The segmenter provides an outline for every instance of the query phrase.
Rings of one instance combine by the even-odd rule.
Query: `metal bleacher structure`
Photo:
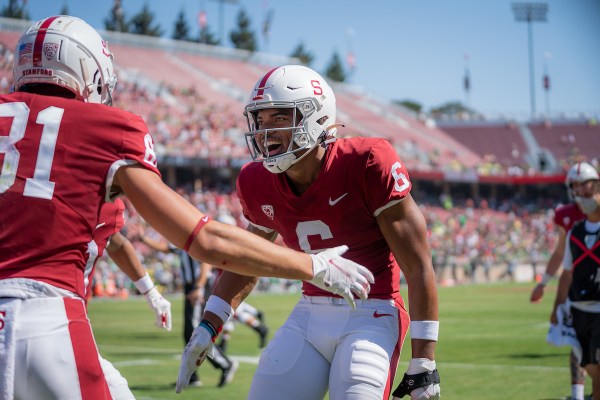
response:
[[[553,176],[549,181],[561,181],[564,174],[564,164],[578,155],[590,161],[600,155],[600,128],[592,117],[567,122],[539,120],[531,123],[511,121],[450,121],[438,122],[371,95],[366,88],[353,85],[334,84],[338,109],[338,121],[347,127],[337,130],[340,136],[363,135],[385,137],[394,145],[414,177],[427,180],[443,180],[450,176],[455,181],[473,181],[473,176],[482,175],[480,166],[491,160],[504,166],[527,164],[536,176]],[[234,123],[239,129],[238,142],[243,143],[242,130],[246,128],[242,112],[249,88],[269,69],[278,65],[299,62],[292,58],[259,52],[251,53],[244,51],[180,41],[114,32],[101,32],[115,55],[115,63],[121,79],[158,92],[161,86],[194,90],[209,102],[228,109],[240,119]],[[13,50],[19,37],[30,25],[29,21],[0,18],[0,43]],[[228,160],[224,163],[236,167],[248,159]],[[147,108],[134,106],[132,110],[145,116]],[[504,175],[506,183],[512,183],[504,169],[499,175]]]

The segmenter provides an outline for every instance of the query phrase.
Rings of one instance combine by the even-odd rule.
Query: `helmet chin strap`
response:
[[[89,72],[88,72],[86,60],[83,58],[79,58],[82,74],[83,80],[84,86],[86,82],[89,82]],[[89,94],[90,96],[91,91],[93,91],[93,84],[88,84],[81,89],[83,89],[81,95],[84,101],[88,102]]]
[[[263,165],[269,172],[278,174],[284,172],[292,166],[297,160],[294,154],[290,153],[283,156],[277,159],[276,163],[268,163],[264,160]]]

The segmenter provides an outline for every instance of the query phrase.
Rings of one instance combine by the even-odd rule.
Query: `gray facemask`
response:
[[[583,213],[587,215],[592,213],[598,209],[599,205],[595,197],[596,196],[588,198],[586,197],[575,196],[575,200],[581,209]]]

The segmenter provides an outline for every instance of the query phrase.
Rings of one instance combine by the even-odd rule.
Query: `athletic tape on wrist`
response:
[[[436,341],[438,340],[439,326],[439,321],[411,321],[410,323],[411,339],[422,339]]]
[[[540,284],[546,286],[548,282],[554,278],[554,276],[550,274],[546,273],[544,273],[540,282]]]
[[[148,274],[145,275],[145,276],[138,280],[134,282],[134,284],[137,289],[140,293],[145,294],[147,293],[155,286],[154,283]]]
[[[221,319],[224,325],[233,315],[234,310],[229,303],[228,303],[221,298],[215,295],[211,295],[206,303],[205,308],[205,312],[207,311],[212,313],[216,315]]]
[[[198,233],[210,219],[208,216],[203,216],[205,217],[200,218],[194,229],[188,238],[183,248],[184,252],[188,252],[195,238]]]

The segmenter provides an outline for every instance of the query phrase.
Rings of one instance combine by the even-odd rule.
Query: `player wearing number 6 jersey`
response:
[[[286,322],[263,352],[249,394],[249,399],[322,400],[327,392],[332,400],[389,399],[403,341],[409,326],[409,318],[399,291],[401,268],[408,282],[412,344],[412,357],[407,374],[394,395],[400,397],[409,393],[412,399],[439,399],[439,378],[433,356],[438,334],[437,294],[424,218],[410,194],[411,184],[405,167],[389,143],[379,138],[336,139],[335,94],[320,75],[303,66],[288,65],[271,70],[255,84],[245,111],[250,126],[246,138],[254,162],[242,168],[237,181],[238,194],[252,233],[273,240],[279,233],[288,247],[310,253],[344,244],[349,246],[347,257],[368,267],[376,278],[368,300],[358,301],[354,310],[338,298],[307,282],[303,284],[303,295]],[[256,280],[225,272],[217,282],[206,308],[205,318],[214,325],[224,321],[223,303],[236,307],[253,288]]]
[[[195,257],[225,269],[252,276],[266,275],[309,280],[350,300],[353,293],[366,299],[372,275],[364,267],[338,256],[308,255],[279,247],[237,228],[213,221],[161,182],[148,129],[140,117],[109,106],[117,80],[113,70],[113,55],[97,32],[81,19],[67,16],[53,16],[37,22],[17,41],[13,72],[16,93],[0,96],[0,277],[0,398],[31,399],[64,398],[112,398],[96,347],[85,307],[85,270],[88,246],[96,230],[102,205],[124,192],[141,216],[169,240]]]

